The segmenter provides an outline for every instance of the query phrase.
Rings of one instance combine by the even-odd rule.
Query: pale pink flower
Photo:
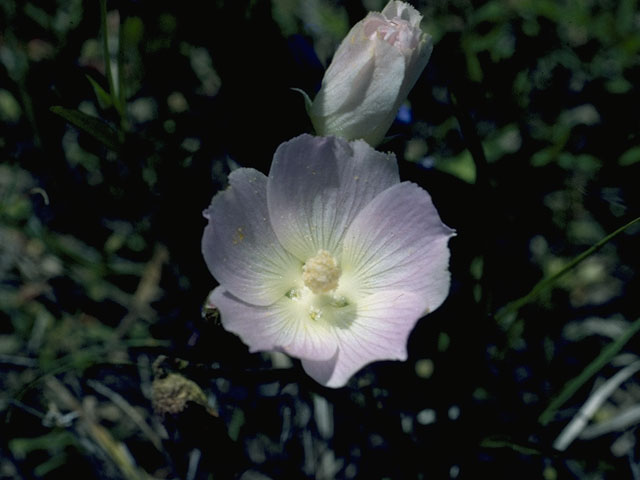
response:
[[[314,127],[319,135],[336,135],[351,140],[361,138],[374,146],[380,143],[394,120],[399,108],[425,67],[432,51],[431,37],[420,29],[422,16],[414,7],[402,1],[390,1],[381,13],[371,12],[354,26],[340,45],[323,79],[321,88],[310,107],[309,112]]]
[[[254,169],[243,168],[233,171],[229,177],[230,187],[215,196],[205,214],[209,221],[202,238],[202,249],[208,267],[220,284],[211,294],[209,301],[219,309],[223,326],[240,337],[252,351],[280,351],[301,359],[304,370],[320,384],[339,388],[357,371],[370,362],[385,359],[406,359],[408,336],[419,318],[437,308],[447,296],[450,284],[448,240],[454,232],[443,224],[427,192],[414,184],[400,181],[395,156],[378,152],[363,141],[348,141],[334,137],[302,135],[282,144],[276,151],[268,178]]]

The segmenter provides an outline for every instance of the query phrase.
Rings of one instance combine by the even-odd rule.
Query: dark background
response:
[[[1,1],[0,6],[0,459],[0,478],[241,478],[246,479],[582,478],[597,479],[640,478],[635,417],[621,425],[611,421],[639,403],[638,379],[629,377],[607,397],[588,425],[613,425],[607,432],[573,441],[564,452],[554,449],[554,440],[604,381],[635,361],[640,341],[618,342],[639,316],[638,225],[623,232],[517,311],[500,310],[613,231],[638,216],[640,167],[640,13],[636,0],[412,1],[424,13],[423,28],[434,37],[434,54],[381,148],[398,156],[402,179],[416,182],[430,192],[444,222],[459,232],[451,242],[452,291],[444,305],[419,323],[410,338],[408,362],[376,362],[358,373],[343,390],[324,389],[305,376],[297,361],[269,354],[250,354],[240,340],[223,330],[213,311],[203,314],[202,304],[215,284],[201,257],[202,211],[236,165],[267,171],[277,145],[311,128],[298,87],[314,96],[333,52],[352,24],[383,5],[381,1],[273,0],[192,2],[108,1],[106,22],[117,94],[111,97],[103,52],[104,31],[99,1]],[[572,381],[579,381],[574,393],[551,408],[549,422],[539,417]],[[596,358],[604,361],[591,373],[584,370]]]

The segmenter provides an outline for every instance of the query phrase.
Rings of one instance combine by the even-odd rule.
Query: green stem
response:
[[[504,307],[495,315],[495,320],[500,321],[510,314],[516,312],[523,306],[531,301],[543,291],[547,289],[551,286],[559,279],[584,260],[604,246],[608,242],[633,225],[640,222],[639,216],[608,235],[581,254],[576,257],[559,271],[553,275],[543,279],[534,286],[529,293],[522,297],[509,303]]]

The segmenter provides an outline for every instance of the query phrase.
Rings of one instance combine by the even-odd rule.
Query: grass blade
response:
[[[555,274],[543,279],[534,286],[529,293],[520,298],[509,303],[495,314],[495,318],[498,322],[512,313],[516,313],[520,308],[530,302],[543,291],[549,288],[563,276],[580,263],[603,247],[604,245],[636,223],[640,222],[640,216],[614,231],[595,244],[584,252],[573,259],[568,264]]]
[[[538,420],[543,425],[547,425],[552,419],[557,409],[568,400],[588,381],[610,361],[640,329],[640,317],[628,327],[629,328],[618,338],[602,349],[601,353],[576,377],[569,381],[557,396],[551,401],[549,405],[540,416]]]

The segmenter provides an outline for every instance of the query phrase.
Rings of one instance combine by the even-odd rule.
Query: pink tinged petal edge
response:
[[[416,83],[426,66],[433,50],[433,44],[432,37],[421,29],[420,24],[423,18],[419,11],[409,4],[401,1],[390,1],[381,13],[383,17],[390,20],[395,17],[399,17],[409,22],[412,28],[415,29],[420,39],[419,43],[415,48],[403,50],[405,63],[405,72],[396,102],[394,104],[392,110],[394,118],[400,106],[407,98],[409,93]],[[386,134],[386,130],[382,134]]]
[[[365,298],[358,302],[358,310],[356,320],[347,328],[333,327],[340,347],[332,359],[322,361],[302,359],[302,365],[306,373],[319,383],[329,387],[336,388],[344,386],[352,375],[369,363],[380,360],[406,360],[407,356],[406,346],[409,335],[425,309],[426,303],[424,299],[413,293],[397,291],[383,291]]]
[[[405,100],[427,64],[433,49],[432,37],[420,29],[422,15],[414,7],[404,2],[394,1],[388,3],[381,13],[371,12],[353,27],[341,44],[324,76],[322,86],[313,102],[310,114],[317,133],[321,135],[335,134],[349,139],[361,138],[374,146],[381,142],[393,121],[400,106]],[[407,21],[419,39],[419,44],[414,48],[394,47],[377,35],[372,36],[367,30],[374,24],[384,24],[398,16]]]
[[[371,294],[391,289],[416,293],[426,300],[425,308],[432,311],[439,307],[448,294],[450,284],[448,240],[456,233],[443,224],[427,192],[415,184],[404,182],[382,192],[359,213],[349,228],[344,238],[342,260],[343,274],[352,276],[354,285],[358,286],[363,294]]]
[[[363,141],[348,142],[336,137],[316,137],[304,134],[280,145],[275,153],[267,184],[267,202],[272,226],[281,244],[303,262],[323,248],[335,255],[347,228],[359,212],[378,194],[399,181],[398,167],[393,154],[379,153]]]
[[[243,168],[233,171],[229,177],[230,187],[214,196],[210,207],[204,212],[209,221],[202,238],[202,250],[208,268],[219,283],[235,296],[247,302],[257,305],[268,305],[283,297],[292,285],[291,279],[298,275],[302,264],[283,249],[273,231],[269,219],[266,197],[267,178],[257,170]]]
[[[337,341],[335,336],[327,327],[322,324],[311,321],[307,316],[299,315],[299,311],[291,308],[292,300],[284,298],[270,306],[257,306],[249,304],[235,297],[220,285],[210,294],[209,301],[215,305],[220,312],[222,324],[226,330],[239,336],[252,352],[280,350],[292,356],[305,358],[320,361],[331,358],[337,350]]]
[[[417,9],[411,5],[405,2],[395,0],[397,1],[390,1],[384,8],[381,13],[385,17],[388,19],[392,19],[396,17],[399,17],[409,22],[412,27],[418,27],[423,17]]]

